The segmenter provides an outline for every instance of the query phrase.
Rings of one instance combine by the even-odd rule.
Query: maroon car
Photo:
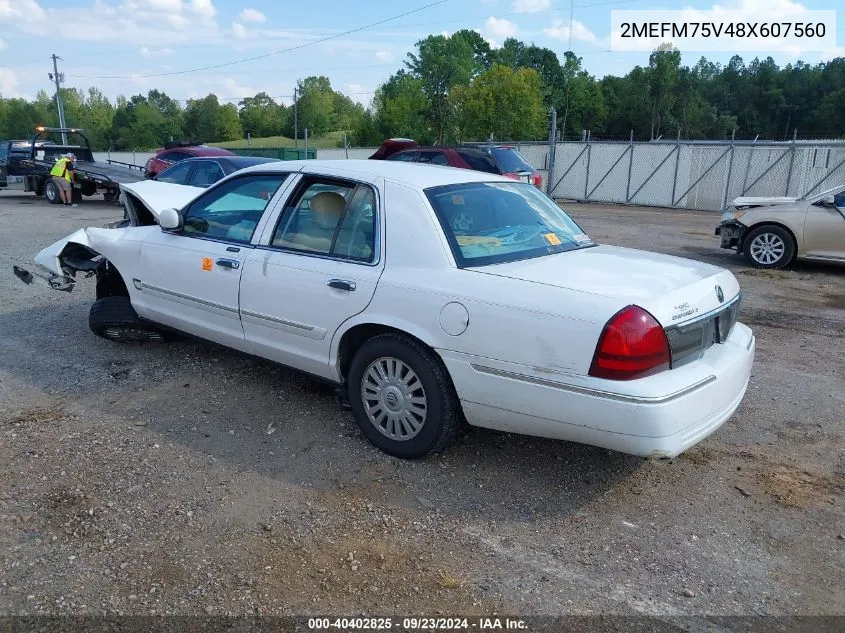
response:
[[[514,146],[503,144],[490,144],[443,146],[421,146],[411,139],[396,138],[386,140],[369,159],[427,163],[494,173],[518,180],[525,180],[542,189],[542,176]]]
[[[185,159],[197,157],[234,156],[235,153],[225,149],[206,146],[194,141],[175,141],[166,143],[164,147],[156,150],[156,155],[148,160],[145,166],[146,175],[149,179],[154,177],[172,165]]]

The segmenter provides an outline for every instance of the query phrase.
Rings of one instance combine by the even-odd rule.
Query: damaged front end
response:
[[[35,262],[43,272],[33,272],[19,266],[13,266],[13,272],[16,277],[28,285],[37,282],[55,290],[71,292],[80,278],[84,279],[97,276],[98,288],[102,280],[115,276],[112,263],[99,251],[106,250],[126,236],[124,227],[130,226],[129,220],[121,220],[109,224],[102,228],[94,227],[80,229],[40,251],[34,258]]]
[[[741,249],[743,237],[748,228],[738,220],[746,213],[739,209],[734,211],[727,211],[722,214],[720,223],[715,230],[715,235],[721,236],[721,248],[726,249]]]

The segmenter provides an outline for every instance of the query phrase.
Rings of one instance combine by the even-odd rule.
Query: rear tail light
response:
[[[510,172],[502,174],[503,176],[514,180],[521,180],[521,177],[519,173],[513,172]]]
[[[535,173],[533,177],[533,183],[536,187],[541,188],[542,188],[542,181],[543,183],[542,175],[539,173]]]
[[[589,372],[589,376],[614,380],[630,380],[651,375],[670,368],[671,364],[671,355],[668,340],[663,329],[653,316],[638,306],[632,305],[620,311],[609,320],[602,331]]]

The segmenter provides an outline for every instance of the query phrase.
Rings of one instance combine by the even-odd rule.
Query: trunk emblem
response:
[[[721,304],[724,300],[724,294],[722,289],[721,286],[717,285],[716,284],[715,288],[717,299]]]

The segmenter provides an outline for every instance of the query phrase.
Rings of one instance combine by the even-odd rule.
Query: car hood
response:
[[[797,203],[801,199],[794,197],[737,197],[731,201],[729,207],[738,208],[765,206],[787,205]]]
[[[120,186],[122,194],[129,193],[139,200],[152,214],[157,221],[162,211],[171,208],[182,209],[207,189],[192,186],[161,182],[153,180],[143,180],[137,182],[122,184]]]
[[[716,266],[684,258],[627,248],[603,245],[520,261],[486,266],[468,269],[476,272],[517,279],[541,286],[549,286],[598,295],[617,300],[620,308],[633,303],[652,313],[664,326],[682,323],[719,308],[737,296],[740,289],[737,280],[730,271]],[[722,300],[720,300],[717,285],[721,288]]]

